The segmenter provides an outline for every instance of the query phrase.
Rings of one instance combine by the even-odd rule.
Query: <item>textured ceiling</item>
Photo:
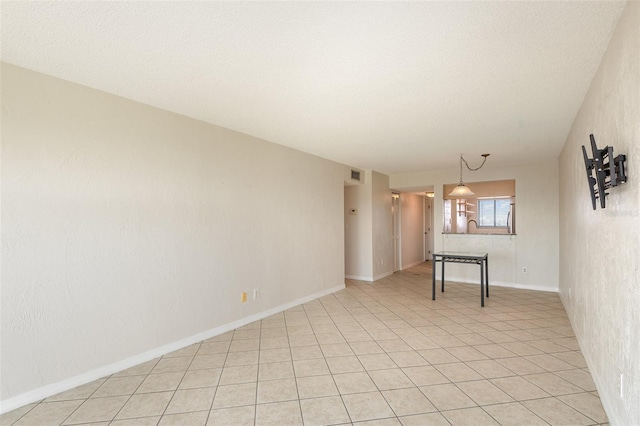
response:
[[[491,152],[490,164],[514,164],[557,157],[625,3],[613,2],[137,2],[1,2],[1,60],[35,70],[361,168],[396,173],[457,167],[460,152],[470,159],[471,166],[480,161],[479,153]]]

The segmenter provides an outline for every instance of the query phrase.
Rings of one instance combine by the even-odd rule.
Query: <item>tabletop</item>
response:
[[[487,257],[489,253],[475,252],[466,252],[446,251],[442,251],[433,253],[434,256],[451,257],[463,258],[476,259]]]

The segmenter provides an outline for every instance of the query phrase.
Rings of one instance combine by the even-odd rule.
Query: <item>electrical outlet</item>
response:
[[[526,266],[522,268],[522,272],[523,274],[527,274],[528,272],[528,270]]]
[[[247,302],[247,294],[248,293],[244,292],[242,293],[241,294],[241,302],[243,303]]]
[[[260,293],[259,289],[253,289],[253,300],[255,300],[259,298],[260,294]]]

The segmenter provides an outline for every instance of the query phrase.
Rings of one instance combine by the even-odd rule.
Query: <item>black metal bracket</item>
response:
[[[625,171],[625,166],[626,156],[621,154],[614,158],[613,155],[613,147],[607,146],[601,150],[597,148],[594,136],[592,133],[590,139],[593,156],[593,158],[588,158],[584,144],[582,147],[583,154],[588,181],[593,209],[596,210],[596,199],[599,199],[601,208],[605,208],[606,202],[607,189],[627,182],[627,177]]]

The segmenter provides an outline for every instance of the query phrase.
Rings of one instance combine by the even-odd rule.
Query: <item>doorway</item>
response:
[[[423,242],[424,253],[423,260],[427,261],[431,259],[433,251],[434,237],[433,233],[434,225],[433,221],[434,219],[433,210],[433,206],[434,202],[433,198],[428,197],[424,197],[424,209],[423,207],[424,215],[424,223],[423,227],[424,231],[424,244]]]
[[[401,271],[401,223],[400,204],[400,194],[396,193],[392,193],[392,241],[394,253],[394,267],[393,272]]]

